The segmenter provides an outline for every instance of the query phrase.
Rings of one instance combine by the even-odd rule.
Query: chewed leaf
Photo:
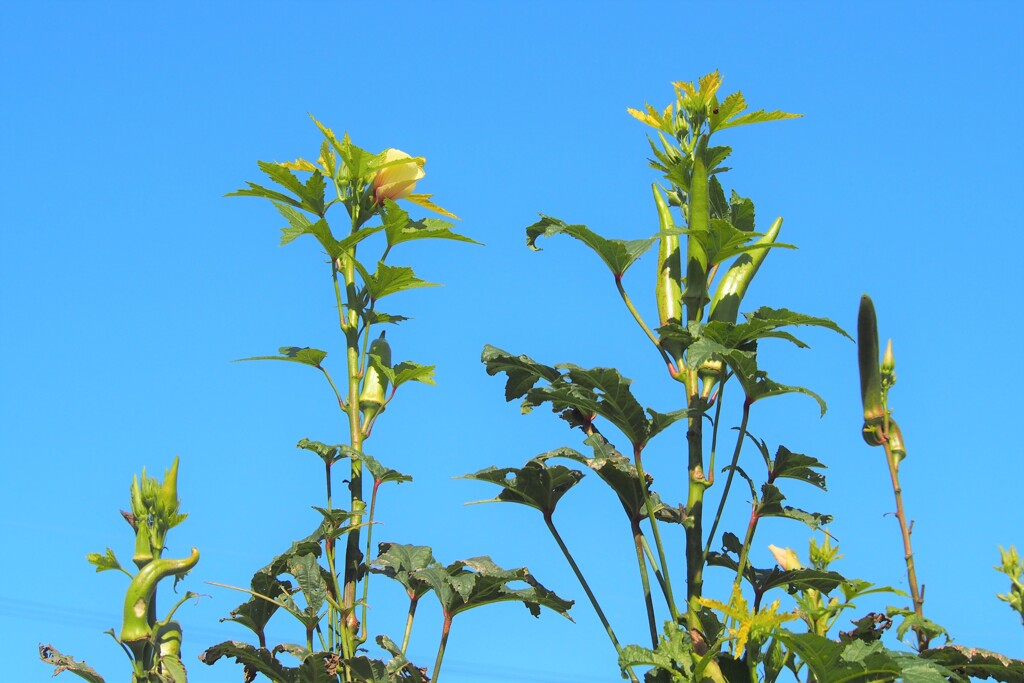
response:
[[[509,570],[499,567],[488,557],[482,556],[454,562],[447,567],[434,565],[411,572],[414,577],[430,584],[441,603],[445,614],[451,617],[464,611],[490,603],[511,601],[522,602],[534,616],[539,616],[542,606],[557,612],[571,621],[568,611],[574,603],[561,598],[538,582],[525,567]],[[510,588],[508,584],[525,582],[529,587],[517,589]]]
[[[542,379],[552,381],[558,378],[561,374],[555,368],[541,364],[524,355],[514,356],[503,350],[490,345],[485,345],[481,359],[485,365],[487,374],[493,376],[501,372],[505,373],[507,377],[505,392],[506,401],[511,401],[522,397]]]
[[[489,482],[502,487],[501,493],[494,499],[478,502],[514,502],[532,507],[548,515],[553,513],[560,498],[584,477],[582,472],[559,465],[547,465],[545,455],[529,460],[523,468],[497,468],[493,466],[458,478]]]
[[[238,359],[236,362],[262,360],[271,360],[293,362],[299,363],[322,369],[321,364],[328,352],[308,347],[279,347],[279,356],[261,356]]]
[[[560,220],[542,214],[541,220],[527,228],[527,244],[531,249],[539,250],[535,243],[538,237],[559,234],[566,234],[584,243],[596,252],[616,277],[621,277],[632,264],[655,243],[656,238],[637,240],[627,240],[607,239],[595,233],[583,225],[569,225]]]
[[[105,683],[105,679],[83,661],[79,662],[69,655],[64,655],[51,645],[39,645],[39,655],[41,660],[56,667],[53,675],[55,676],[65,671],[70,671],[90,683]]]

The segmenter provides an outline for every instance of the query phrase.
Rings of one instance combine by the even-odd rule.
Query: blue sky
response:
[[[994,597],[1007,583],[994,570],[998,544],[1024,546],[1019,504],[1024,469],[1018,436],[1021,318],[1020,211],[1021,5],[1017,3],[707,3],[467,3],[10,3],[0,10],[4,235],[0,258],[0,448],[5,468],[0,487],[7,580],[0,585],[0,625],[7,647],[6,680],[48,681],[51,670],[34,659],[37,643],[50,642],[116,680],[128,677],[127,663],[102,630],[118,626],[123,583],[114,573],[95,575],[83,556],[110,546],[127,559],[131,534],[119,517],[133,472],[161,471],[180,453],[183,508],[191,517],[170,536],[172,554],[197,545],[204,554],[186,587],[213,596],[181,611],[191,681],[238,680],[236,667],[195,663],[198,651],[246,632],[217,621],[242,599],[203,581],[245,585],[253,572],[315,525],[322,484],[318,464],[293,449],[300,437],[338,441],[341,423],[326,386],[304,368],[228,362],[288,345],[339,349],[327,272],[312,240],[278,248],[279,217],[266,202],[222,197],[260,174],[254,162],[314,155],[320,140],[308,112],[372,151],[394,146],[429,159],[421,189],[461,216],[460,230],[487,245],[413,244],[402,256],[423,277],[446,286],[404,294],[390,308],[415,318],[389,333],[396,356],[438,365],[438,386],[404,390],[379,424],[366,450],[416,479],[384,493],[379,539],[431,545],[444,562],[487,553],[503,566],[528,565],[541,582],[576,602],[575,625],[550,612],[535,620],[519,606],[500,606],[456,619],[442,681],[614,681],[614,653],[536,513],[510,506],[463,506],[497,492],[453,477],[491,465],[510,466],[579,438],[545,410],[523,417],[478,361],[485,342],[547,362],[618,366],[644,403],[662,411],[677,408],[675,388],[624,309],[598,259],[568,239],[550,239],[539,254],[525,249],[524,229],[542,211],[613,237],[640,238],[656,232],[645,129],[625,109],[671,101],[671,83],[721,69],[727,93],[740,88],[753,107],[802,112],[805,118],[724,133],[735,154],[724,184],[755,200],[761,221],[784,215],[783,239],[801,248],[769,257],[746,308],[768,304],[833,318],[852,332],[860,293],[874,295],[883,338],[894,337],[900,381],[891,397],[910,449],[902,474],[928,616],[949,628],[958,642],[1024,657],[1024,638],[1014,614]],[[783,382],[813,386],[830,402],[825,419],[807,398],[778,398],[754,413],[751,432],[828,463],[829,494],[793,491],[794,504],[836,515],[832,528],[845,556],[835,569],[876,583],[906,586],[883,457],[860,441],[855,346],[836,335],[811,332],[811,351],[766,346],[763,361]],[[555,516],[624,641],[643,641],[641,595],[617,504],[589,477]],[[646,456],[666,498],[675,499],[683,430],[677,428]],[[767,566],[769,542],[806,550],[805,527],[765,524],[752,560]],[[375,625],[398,638],[404,607],[392,587],[373,589]],[[423,666],[434,660],[437,611],[424,605],[410,653]],[[650,255],[625,278],[645,315],[653,315]],[[278,616],[269,637],[298,642],[302,633]],[[726,526],[742,524],[746,507],[736,495]]]

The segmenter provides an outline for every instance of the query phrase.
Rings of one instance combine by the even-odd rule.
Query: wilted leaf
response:
[[[71,656],[62,654],[51,645],[39,645],[39,655],[41,660],[56,667],[53,674],[55,676],[69,670],[90,683],[105,683],[104,678],[84,662],[78,662]]]

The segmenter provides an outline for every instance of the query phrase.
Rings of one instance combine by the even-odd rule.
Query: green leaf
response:
[[[288,195],[267,188],[252,182],[246,182],[248,189],[240,189],[225,195],[229,197],[234,196],[249,196],[263,198],[291,205],[297,208],[304,208],[301,202]]]
[[[912,629],[925,633],[929,640],[941,636],[945,638],[948,643],[951,639],[947,630],[938,624],[914,612],[914,610],[889,606],[886,610],[888,617],[899,616],[904,617],[896,631],[897,638],[902,641],[907,632]]]
[[[984,649],[950,645],[928,649],[920,654],[920,658],[938,663],[950,670],[964,677],[983,679],[991,678],[1002,683],[1024,683],[1024,661],[1007,657]]]
[[[743,314],[748,322],[735,326],[740,339],[746,341],[763,338],[766,332],[772,331],[785,326],[810,326],[823,327],[838,333],[852,340],[848,333],[828,318],[816,317],[794,312],[787,309],[774,309],[767,307],[761,307],[756,312]]]
[[[393,376],[391,379],[392,383],[395,388],[409,381],[414,381],[434,386],[436,384],[434,378],[436,366],[430,365],[422,365],[409,361],[404,361],[393,367]]]
[[[307,602],[306,611],[309,615],[316,615],[327,600],[328,589],[321,573],[321,569],[316,554],[307,554],[290,558],[288,565],[288,573],[295,578]]]
[[[334,683],[338,682],[338,676],[328,672],[336,669],[342,660],[337,654],[328,652],[314,652],[306,655],[301,661],[297,675],[297,683]]]
[[[446,239],[477,244],[481,244],[470,238],[451,231],[454,224],[440,219],[430,218],[414,221],[410,220],[409,214],[393,201],[385,200],[381,215],[389,248],[399,243],[422,239]]]
[[[208,665],[213,665],[220,659],[224,657],[233,657],[237,663],[244,665],[246,671],[262,674],[275,683],[298,683],[298,668],[284,667],[267,648],[257,648],[247,643],[239,641],[226,641],[209,648],[199,655],[199,660]]]
[[[39,655],[41,660],[56,667],[53,676],[57,675],[65,671],[69,671],[92,683],[105,683],[104,678],[84,662],[78,662],[72,656],[63,654],[51,645],[39,645]]]
[[[887,586],[876,586],[872,583],[861,579],[849,579],[841,587],[846,602],[850,602],[859,597],[866,595],[882,593],[891,593],[905,597],[907,593],[899,589]]]
[[[107,546],[105,554],[93,553],[88,554],[86,558],[88,562],[96,567],[96,573],[109,570],[118,570],[125,571],[119,562],[111,549]]]
[[[378,635],[375,640],[380,647],[392,655],[392,659],[386,665],[389,683],[429,683],[425,669],[420,669],[407,660],[400,648],[389,638],[385,635]]]
[[[278,604],[253,596],[248,601],[240,605],[230,612],[228,617],[222,618],[221,622],[228,621],[237,623],[253,631],[257,636],[262,646],[266,646],[265,628],[271,617],[276,613],[279,608]],[[292,586],[291,581],[283,580],[264,572],[257,572],[252,578],[250,587],[252,592],[260,595],[273,596],[283,593],[290,593]]]
[[[414,480],[411,476],[402,473],[398,471],[384,466],[376,458],[364,453],[358,455],[357,459],[361,461],[366,466],[377,485],[383,483],[392,482],[401,483]]]
[[[258,360],[270,360],[294,362],[311,366],[322,370],[321,364],[328,352],[308,347],[292,347],[279,347],[279,356],[261,356],[239,359],[233,362],[253,361]]]
[[[398,582],[405,587],[410,599],[417,600],[423,595],[431,590],[431,585],[415,575],[416,571],[432,566],[440,566],[434,558],[430,547],[387,543],[380,543],[378,547],[378,556],[370,563],[369,568],[371,572],[384,575]]]
[[[303,438],[296,445],[297,448],[307,450],[314,453],[320,457],[326,465],[332,465],[342,459],[358,453],[346,444],[342,444],[328,445],[321,442]]]
[[[259,161],[257,163],[260,169],[274,182],[288,190],[298,197],[300,208],[322,217],[324,211],[324,194],[326,185],[323,175],[318,171],[314,171],[306,183],[302,182],[287,168],[277,163]]]
[[[642,240],[621,240],[604,238],[582,225],[567,225],[562,220],[542,215],[541,220],[527,228],[527,244],[531,249],[539,250],[535,243],[538,237],[547,237],[562,233],[581,241],[595,251],[617,278],[621,278],[628,268],[657,241],[654,237]]]
[[[553,610],[572,621],[568,613],[574,601],[564,600],[537,582],[525,567],[509,570],[502,569],[485,555],[455,562],[447,567],[435,565],[413,571],[413,576],[430,584],[441,603],[445,614],[449,617],[486,604],[510,601],[522,602],[536,618],[542,606]],[[507,584],[525,582],[529,587],[517,589],[510,588]]]
[[[857,640],[845,646],[818,635],[809,633],[797,634],[782,630],[778,637],[803,661],[819,683],[870,683],[881,680],[893,680],[900,675],[901,669],[879,642],[867,644]]]
[[[415,276],[412,268],[403,266],[389,266],[382,262],[379,262],[375,273],[371,275],[367,274],[365,285],[371,300],[375,301],[394,293],[416,288],[439,286],[420,279]]]
[[[781,504],[785,497],[777,487],[769,483],[764,483],[762,487],[762,499],[757,511],[760,517],[778,517],[792,519],[802,522],[816,531],[832,521],[832,516],[816,512],[809,513],[799,509]]]
[[[825,476],[814,470],[828,467],[813,457],[789,451],[786,447],[780,445],[773,460],[769,465],[769,480],[773,481],[780,478],[796,479],[810,484],[824,491],[827,490]]]
[[[540,364],[525,355],[513,356],[507,352],[490,345],[485,345],[482,353],[481,360],[485,365],[487,374],[493,376],[503,371],[507,377],[505,392],[505,401],[511,401],[524,396],[542,379],[551,382],[560,377],[560,373],[555,368]]]
[[[712,130],[722,130],[729,128],[745,125],[797,118],[802,117],[802,114],[796,114],[786,113],[778,110],[769,112],[762,110],[753,112],[732,118],[728,120],[719,120]],[[721,115],[721,106],[719,109]]]
[[[553,513],[561,497],[580,481],[584,476],[582,472],[560,465],[550,466],[545,462],[550,455],[546,454],[532,459],[521,468],[498,468],[493,466],[458,478],[488,482],[500,486],[503,490],[496,498],[479,502],[513,502],[533,507],[548,516]]]

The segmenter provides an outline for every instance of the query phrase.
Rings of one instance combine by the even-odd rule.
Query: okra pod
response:
[[[363,413],[364,419],[364,425],[368,425],[381,410],[386,402],[386,394],[389,383],[388,378],[377,370],[371,362],[367,359],[364,381],[362,390],[359,397],[359,406]],[[371,342],[368,353],[379,357],[382,364],[387,367],[391,368],[391,350],[383,331],[379,338]]]
[[[145,565],[133,578],[126,592],[123,616],[123,623],[120,640],[127,644],[148,640],[152,635],[152,627],[148,615],[151,599],[159,581],[171,575],[182,575],[194,567],[200,558],[198,549],[192,548],[190,556],[182,559],[157,558]]]
[[[868,444],[874,446],[883,444],[882,426],[886,413],[883,401],[881,375],[879,361],[879,346],[875,308],[870,297],[865,294],[861,300],[858,317],[858,337],[857,341],[861,391],[864,417],[863,437]]]
[[[669,207],[657,186],[652,183],[652,189],[659,219],[659,231],[658,269],[656,285],[656,300],[661,327],[671,323],[682,324],[681,264],[679,235],[674,232],[675,227]],[[674,360],[678,361],[682,354],[682,347],[679,341],[663,339],[662,346]]]
[[[714,295],[711,299],[709,313],[709,320],[735,323],[738,317],[739,307],[751,281],[757,272],[777,238],[780,231],[783,220],[780,216],[773,223],[765,234],[755,242],[756,249],[739,255],[719,282]]]
[[[703,233],[708,233],[710,220],[708,190],[708,171],[706,161],[708,134],[700,137],[693,154],[693,163],[690,186],[688,193],[688,228],[691,232],[687,240],[687,261],[685,285],[681,300],[686,304],[688,320],[697,320],[700,309],[709,300],[707,284],[708,265],[708,257],[702,241]]]

